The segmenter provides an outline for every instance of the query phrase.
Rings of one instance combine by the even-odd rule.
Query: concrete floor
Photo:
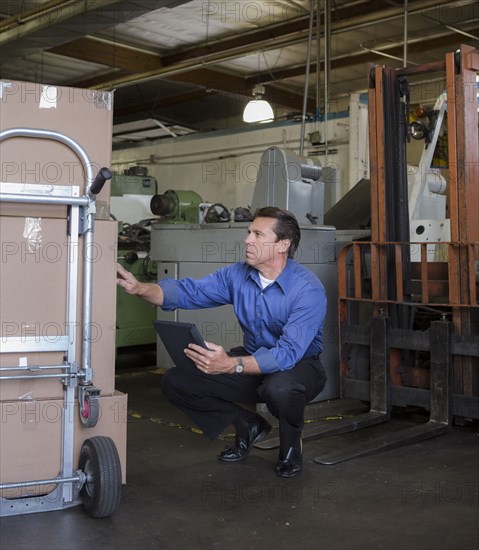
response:
[[[330,466],[315,464],[314,459],[325,446],[344,446],[354,439],[370,437],[372,428],[322,441],[311,441],[304,444],[305,469],[302,475],[292,480],[277,479],[272,470],[278,451],[254,449],[243,463],[222,464],[214,457],[232,437],[232,429],[213,443],[196,431],[187,418],[165,401],[159,388],[160,374],[155,368],[148,368],[149,358],[122,357],[117,369],[117,388],[129,394],[127,485],[123,489],[121,506],[112,518],[96,520],[90,518],[80,506],[61,511],[2,518],[0,522],[0,550],[35,549],[188,549],[266,550],[297,549],[360,550],[365,549],[476,550],[479,546],[479,426],[455,427],[446,435],[375,455]],[[423,419],[420,411],[398,411],[389,425],[383,425],[379,430],[395,430]],[[308,407],[308,418],[325,421],[337,412],[337,404],[329,402]],[[359,411],[365,404],[356,403]]]

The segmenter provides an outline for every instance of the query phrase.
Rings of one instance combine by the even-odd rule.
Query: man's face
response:
[[[278,258],[287,251],[290,241],[286,240],[278,241],[274,229],[277,221],[273,218],[266,218],[258,217],[252,222],[248,228],[248,234],[244,241],[245,247],[245,260],[248,265],[255,267],[268,264],[273,265]]]

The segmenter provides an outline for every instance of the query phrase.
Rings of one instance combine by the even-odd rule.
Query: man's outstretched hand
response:
[[[121,287],[129,294],[135,295],[139,293],[140,284],[133,274],[126,270],[121,264],[117,263],[117,285]]]

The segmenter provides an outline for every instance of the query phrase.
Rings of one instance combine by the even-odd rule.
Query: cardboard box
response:
[[[112,150],[113,93],[27,82],[1,80],[0,85],[0,131],[22,128],[46,130],[58,133],[76,142],[85,152],[95,175],[102,166],[110,167]],[[0,182],[80,186],[80,195],[85,193],[85,173],[84,166],[79,157],[69,146],[56,139],[25,137],[11,137],[0,142]],[[0,215],[47,217],[66,217],[66,208],[50,205],[27,205],[16,203],[0,203]],[[109,219],[110,182],[107,182],[97,198],[97,219]]]
[[[0,301],[1,305],[0,324],[0,351],[4,350],[9,337],[27,337],[38,336],[47,337],[53,343],[62,335],[66,334],[67,274],[68,261],[67,248],[66,219],[41,219],[41,241],[30,250],[28,240],[24,235],[25,218],[15,217],[0,217],[0,234],[2,258],[0,265]],[[94,240],[90,260],[94,262],[93,269],[91,347],[91,364],[94,376],[93,382],[101,391],[103,396],[114,393],[116,317],[116,278],[117,222],[97,220],[95,224]],[[0,401],[23,399],[63,398],[63,386],[58,379],[6,380],[0,382]],[[56,365],[63,363],[63,352],[47,352],[29,353],[0,353],[0,366],[5,367],[19,366]],[[80,242],[78,305],[77,326],[77,361],[81,362],[82,307],[83,253],[82,242]],[[2,372],[2,374],[22,374]]]
[[[55,478],[59,475],[61,467],[61,444],[63,400],[35,400],[30,402],[12,401],[0,403],[0,483],[11,483],[46,480]],[[118,452],[122,471],[122,484],[126,483],[127,398],[126,394],[115,392],[113,396],[99,397],[100,413],[97,425],[92,428],[85,428],[79,419],[78,404],[75,405],[74,417],[69,419],[74,431],[74,452],[73,459],[74,469],[78,469],[78,462],[82,445],[86,439],[96,436],[106,436],[112,438]],[[51,492],[55,485],[41,485],[40,486],[18,489],[6,489],[0,492],[4,498],[16,498],[30,494],[39,494]]]

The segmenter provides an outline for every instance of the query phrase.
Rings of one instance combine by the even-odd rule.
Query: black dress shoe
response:
[[[235,439],[235,445],[226,448],[218,455],[218,459],[222,461],[231,462],[243,460],[248,454],[254,444],[260,442],[267,436],[271,429],[271,425],[261,416],[257,415],[254,420],[249,423],[247,435],[243,437],[236,434]]]
[[[289,478],[294,477],[300,474],[303,468],[302,455],[300,451],[294,447],[290,447],[284,459],[280,459],[274,468],[274,471],[277,476],[282,477]]]

